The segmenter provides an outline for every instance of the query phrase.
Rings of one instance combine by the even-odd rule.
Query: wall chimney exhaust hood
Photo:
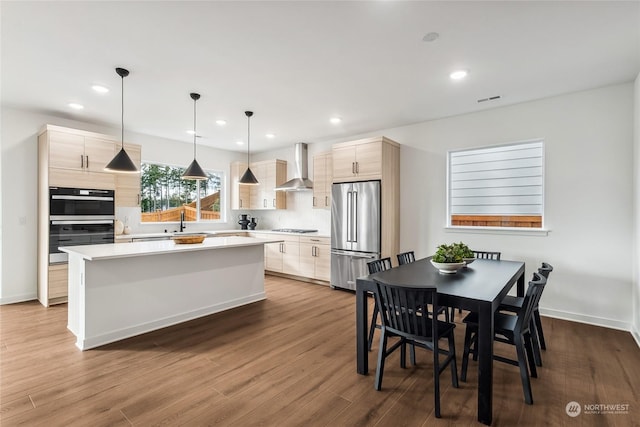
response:
[[[298,191],[313,190],[313,183],[308,178],[308,151],[306,143],[295,143],[295,173],[294,178],[275,188],[276,191]]]

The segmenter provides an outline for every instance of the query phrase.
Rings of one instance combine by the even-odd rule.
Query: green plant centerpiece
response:
[[[455,273],[460,268],[472,262],[474,258],[474,254],[465,243],[459,242],[460,243],[444,244],[439,245],[436,252],[433,256],[431,262],[442,273]]]

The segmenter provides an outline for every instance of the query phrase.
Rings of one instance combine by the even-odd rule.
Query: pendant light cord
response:
[[[247,116],[248,120],[248,125],[247,136],[248,134],[247,141],[247,168],[251,167],[250,166],[250,118],[251,116],[249,115]]]
[[[196,158],[196,104],[197,100],[195,98],[194,101],[194,125],[193,129],[194,135],[194,161]]]
[[[121,76],[121,146],[123,150],[124,148],[124,76]]]

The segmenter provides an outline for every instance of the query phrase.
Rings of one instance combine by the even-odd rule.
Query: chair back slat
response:
[[[539,268],[538,269],[538,273],[548,279],[549,274],[553,271],[553,266],[545,262],[542,262],[542,266]]]
[[[482,251],[472,250],[472,251],[477,259],[501,260],[501,252],[489,251]]]
[[[534,309],[537,305],[542,294],[543,289],[546,284],[546,279],[545,277],[534,272],[532,280],[530,281],[524,298],[523,305],[516,322],[516,331],[522,331],[529,327],[531,319]]]
[[[409,252],[405,252],[398,254],[397,253],[397,258],[399,265],[402,265],[410,263],[415,262],[415,258],[414,251],[407,251]]]
[[[367,263],[369,274],[371,274],[387,270],[392,268],[390,256],[385,258],[383,258],[369,262]]]
[[[437,335],[437,324],[427,315],[426,308],[428,304],[432,304],[436,310],[437,304],[437,288],[410,288],[387,284],[376,281],[378,303],[383,327],[390,328],[394,333],[409,338],[430,340]]]

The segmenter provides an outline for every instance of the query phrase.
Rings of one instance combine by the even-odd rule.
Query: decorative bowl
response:
[[[193,234],[191,235],[186,235],[174,236],[173,239],[174,243],[179,244],[195,244],[202,243],[204,240],[206,236],[205,234]]]
[[[435,262],[431,260],[432,265],[439,270],[440,273],[447,274],[453,274],[457,272],[457,270],[465,266],[465,262],[453,263],[441,263]]]
[[[475,261],[476,258],[474,257],[470,257],[472,258],[463,258],[464,264],[465,262],[465,267]]]

